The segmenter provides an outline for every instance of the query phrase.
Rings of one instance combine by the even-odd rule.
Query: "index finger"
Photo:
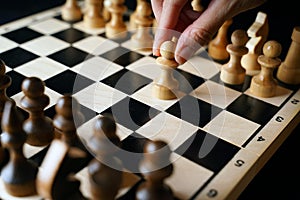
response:
[[[159,56],[160,55],[159,50],[161,43],[173,36],[170,34],[170,30],[173,30],[176,26],[178,22],[178,19],[182,9],[188,1],[189,0],[175,0],[155,1],[153,0],[153,9],[155,10],[156,14],[159,18],[157,19],[158,21],[158,25],[156,29],[155,37],[153,45],[153,54],[157,56]]]

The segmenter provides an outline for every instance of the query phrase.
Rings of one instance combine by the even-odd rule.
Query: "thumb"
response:
[[[197,51],[202,47],[205,47],[211,39],[213,34],[213,31],[206,30],[205,28],[195,27],[189,26],[180,36],[178,40],[175,52],[175,57],[176,61],[180,64],[182,64],[192,57],[195,53]]]

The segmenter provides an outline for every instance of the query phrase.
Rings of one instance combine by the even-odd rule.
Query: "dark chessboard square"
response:
[[[195,89],[203,83],[204,83],[205,80],[204,79],[187,72],[179,69],[175,70],[173,74],[174,74],[175,79],[178,80],[179,84],[179,90],[183,92],[188,94],[189,93]]]
[[[144,146],[147,141],[149,141],[149,139],[135,132],[132,133],[132,134],[128,136],[124,139],[122,141],[122,146],[121,144],[122,149],[130,152],[139,153],[143,153]]]
[[[278,112],[279,108],[273,105],[245,94],[243,94],[240,96],[227,107],[226,110],[235,114],[241,117],[248,119],[261,125],[265,125],[274,116],[276,112]]]
[[[199,130],[194,134],[180,146],[174,151],[180,155],[181,155],[210,170],[216,173],[220,171],[233,157],[239,150],[240,148],[236,146],[206,132],[202,130]]]
[[[23,75],[17,72],[12,70],[12,71],[7,72],[6,75],[7,75],[11,78],[12,82],[10,86],[8,87],[6,91],[7,95],[8,96],[10,97],[21,92],[22,90],[21,91],[21,86],[23,81],[26,77]]]
[[[89,36],[90,35],[77,29],[71,28],[64,30],[54,34],[52,36],[56,37],[60,39],[69,43],[73,43],[85,38]]]
[[[153,55],[153,53],[149,54],[151,55],[147,55],[153,58],[157,59],[159,56]]]
[[[120,46],[118,47],[113,49],[100,55],[100,56],[113,62],[120,65],[125,67],[130,64],[136,61],[144,56],[136,52],[130,50],[126,48]]]
[[[101,81],[102,82],[125,93],[130,95],[151,82],[152,82],[152,80],[134,72],[130,71],[126,69],[122,69],[122,70],[108,77]]]
[[[138,167],[140,162],[143,157],[143,150],[145,143],[150,140],[146,138],[134,132],[134,133],[130,135],[123,140],[122,139],[121,148],[122,150],[118,152],[118,156],[122,161],[123,165],[124,163],[125,168],[133,172],[139,172],[139,171]]]
[[[48,57],[52,59],[69,67],[72,67],[80,63],[89,58],[89,54],[83,51],[71,46],[72,47],[69,47],[60,51],[50,55]]]
[[[84,120],[83,124],[84,123],[97,116],[99,113],[98,113],[91,109],[81,104],[80,105],[80,111],[83,115],[84,116]]]
[[[39,57],[39,56],[30,52],[19,47],[16,47],[0,54],[0,58],[5,62],[5,64],[11,68],[15,68],[21,65],[31,61]]]
[[[102,112],[101,114],[105,113],[112,114],[116,121],[118,123],[122,125],[131,130],[135,131],[157,115],[160,111],[157,110],[143,103],[129,97],[126,97],[111,107]]]
[[[45,81],[46,86],[59,93],[63,95],[66,94],[74,94],[90,85],[94,83],[94,81],[87,78],[81,75],[69,70],[67,70],[63,72],[46,80]]]
[[[222,111],[222,109],[213,105],[196,98],[189,95],[187,95],[174,104],[169,108],[166,111],[180,119],[184,120],[193,124],[200,127],[203,127],[217,115]]]
[[[43,34],[37,32],[33,30],[26,27],[25,27],[3,34],[3,36],[20,44],[24,43],[31,40],[39,37],[43,35]]]
[[[225,83],[220,79],[220,72],[218,73],[214,76],[211,78],[210,79],[210,80],[223,85],[227,87],[235,90],[240,92],[244,92],[250,87],[252,76],[247,75],[246,74],[245,79],[243,83],[238,85],[234,85]]]
[[[53,119],[56,114],[55,105],[52,105],[54,106],[48,107],[48,108],[44,110],[44,115],[52,119]]]

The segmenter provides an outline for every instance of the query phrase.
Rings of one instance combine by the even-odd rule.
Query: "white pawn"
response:
[[[161,67],[161,75],[155,80],[154,81],[155,84],[153,90],[153,96],[154,96],[159,99],[165,100],[169,100],[177,98],[176,97],[176,92],[178,91],[179,85],[178,81],[174,78],[173,74],[173,70],[177,68],[179,64],[175,61],[174,57],[174,53],[177,42],[177,38],[173,37],[171,41],[167,41],[165,42],[161,45],[160,50],[161,57],[158,57],[156,61]]]
[[[82,16],[82,12],[80,7],[78,6],[77,1],[78,0],[67,0],[63,7],[62,8],[62,19],[66,21],[77,21],[81,20]]]
[[[231,38],[232,44],[227,45],[226,49],[230,55],[230,59],[227,63],[222,66],[220,77],[223,82],[229,84],[234,85],[238,85],[243,83],[245,78],[246,70],[242,67],[241,62],[241,57],[247,53],[248,49],[244,46],[246,43],[248,39],[247,35],[245,31],[240,29],[233,32]]]
[[[127,8],[124,4],[124,0],[111,0],[109,5],[108,3],[106,8],[110,14],[111,17],[109,22],[106,24],[105,29],[106,37],[112,39],[116,39],[125,38],[127,35],[127,27],[123,20],[123,14],[126,12]]]
[[[144,0],[138,0],[135,2],[137,2],[135,11],[130,15],[129,24],[130,29],[133,30],[137,28],[138,27],[135,21],[136,17],[138,11],[137,11],[139,6],[141,2],[146,1]]]
[[[259,74],[256,75],[252,78],[250,88],[250,92],[256,96],[261,97],[267,98],[268,97],[272,97],[276,95],[277,82],[273,77],[273,73],[274,69],[278,67],[281,63],[281,60],[277,57],[280,55],[281,51],[281,46],[278,42],[274,41],[269,41],[264,44],[263,49],[263,54],[265,55],[260,55],[258,58],[258,62],[261,66],[261,70]]]
[[[148,2],[144,1],[141,1],[138,6],[136,10],[135,21],[134,19],[136,26],[137,24],[137,29],[134,35],[132,35],[131,39],[135,48],[136,48],[143,51],[150,51],[152,50],[153,42],[153,37],[150,33],[150,29],[149,29],[153,23],[153,19],[151,16],[152,13],[151,6]]]
[[[102,0],[87,0],[87,9],[84,16],[83,21],[86,27],[91,28],[101,28],[105,26],[105,22],[103,17],[102,16],[101,12],[102,8],[102,4],[103,4]]]

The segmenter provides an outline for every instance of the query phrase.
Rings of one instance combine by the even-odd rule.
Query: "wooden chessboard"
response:
[[[125,165],[133,173],[126,173],[124,183],[117,199],[133,199],[136,187],[144,180],[135,172],[140,158],[137,154],[141,154],[143,145],[148,140],[162,139],[168,142],[172,151],[172,161],[174,165],[174,172],[166,182],[174,191],[176,197],[180,199],[236,199],[246,186],[259,171],[300,121],[300,93],[299,86],[291,87],[280,83],[277,90],[278,94],[271,98],[258,98],[249,92],[251,76],[247,76],[244,84],[240,87],[231,87],[222,83],[220,79],[220,64],[210,59],[205,48],[201,50],[185,64],[178,67],[174,74],[180,85],[180,96],[174,100],[158,100],[151,96],[153,81],[160,73],[160,69],[151,53],[132,48],[130,35],[123,40],[110,40],[105,37],[105,28],[87,29],[82,21],[70,23],[61,19],[61,6],[0,26],[0,57],[6,64],[6,74],[12,78],[12,84],[7,90],[8,96],[14,99],[20,108],[20,99],[24,95],[21,90],[21,83],[27,77],[36,76],[43,80],[46,86],[46,93],[50,98],[50,103],[45,110],[45,114],[51,118],[55,115],[55,104],[60,97],[69,92],[79,101],[86,122],[78,128],[78,133],[84,142],[91,136],[93,123],[97,117],[109,112],[115,117],[118,127],[117,134],[121,138],[122,146],[121,150],[127,153],[130,159],[123,160]],[[24,148],[26,157],[40,165],[47,149],[26,144]],[[91,198],[87,176],[86,166],[76,176],[81,182],[82,192],[86,198]],[[17,198],[7,194],[1,182],[0,189],[0,198],[5,200],[16,199],[43,199],[38,195],[29,197]],[[24,116],[28,116],[24,110]]]

